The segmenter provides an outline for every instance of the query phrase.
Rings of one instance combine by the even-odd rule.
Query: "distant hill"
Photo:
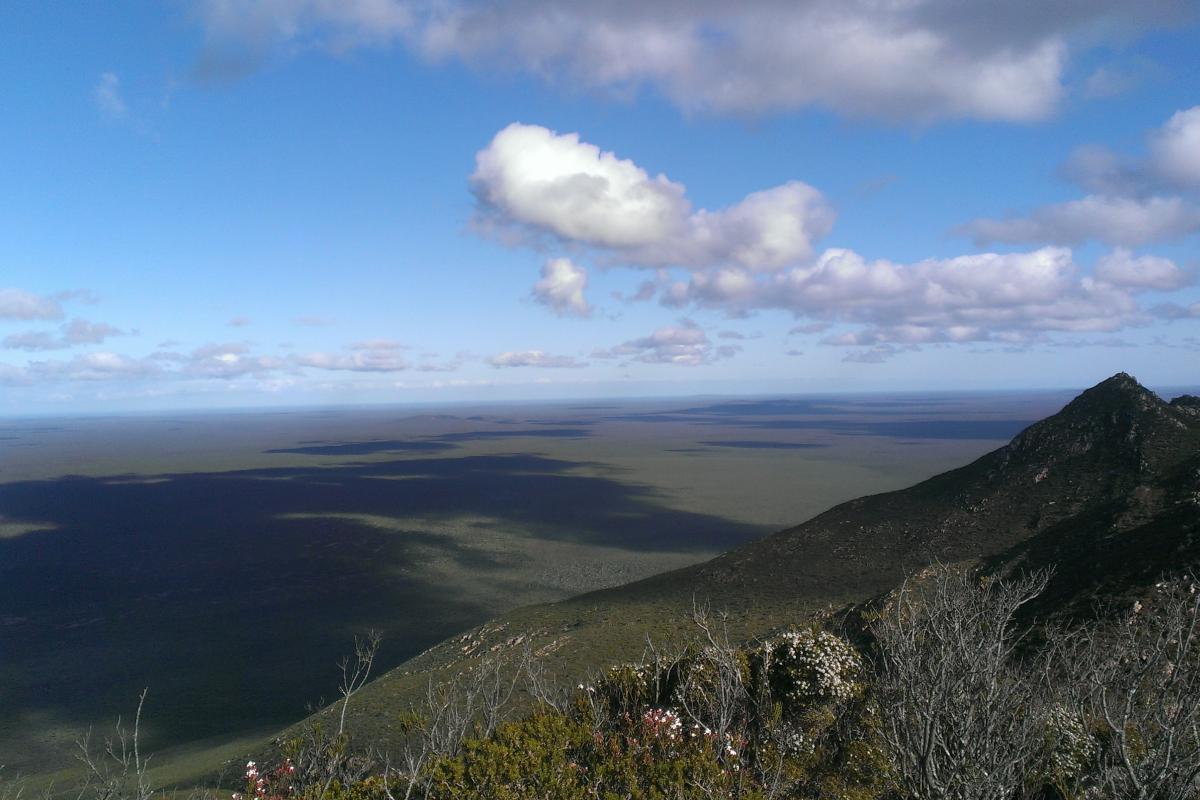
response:
[[[648,635],[662,641],[681,631],[694,602],[730,612],[730,634],[748,638],[827,609],[845,608],[884,593],[931,561],[980,563],[994,572],[1054,565],[1056,573],[1038,611],[1043,614],[1086,614],[1095,600],[1137,593],[1166,572],[1200,559],[1200,398],[1184,396],[1167,403],[1123,372],[1082,393],[1060,412],[1025,429],[1007,445],[967,465],[904,490],[860,498],[702,564],[560,602],[519,609],[433,648],[368,684],[351,708],[351,729],[360,737],[385,743],[398,733],[397,714],[420,700],[430,680],[447,678],[486,654],[530,647],[560,679],[572,681],[609,664],[637,659]]]

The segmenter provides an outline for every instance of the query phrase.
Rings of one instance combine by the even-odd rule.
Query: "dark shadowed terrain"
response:
[[[382,408],[0,421],[0,750],[11,767],[32,772],[59,763],[81,729],[125,713],[142,687],[149,686],[148,739],[154,749],[233,737],[287,724],[336,691],[335,663],[357,633],[376,627],[385,633],[382,667],[389,667],[508,609],[600,589],[698,562],[857,496],[900,488],[979,456],[1070,399],[1067,394],[796,398],[454,408],[425,412]]]

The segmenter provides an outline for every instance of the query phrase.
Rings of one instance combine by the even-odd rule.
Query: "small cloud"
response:
[[[411,349],[409,346],[395,340],[387,339],[371,339],[353,343],[348,346],[348,349],[360,351],[392,352]],[[421,354],[425,356],[428,354]]]
[[[61,345],[55,335],[45,332],[29,331],[6,336],[0,343],[4,349],[29,351],[47,351],[60,349],[66,345]]]
[[[126,335],[126,332],[111,325],[100,322],[91,322],[87,320],[76,318],[62,327],[62,339],[70,345],[91,344],[103,343],[108,337]]]
[[[1030,243],[1079,244],[1089,241],[1098,241],[1115,246],[1137,246],[1183,238],[1200,230],[1200,208],[1176,196],[1131,197],[1095,194],[1078,199],[1037,208],[1026,215],[1012,215],[1002,218],[979,218],[955,228],[953,232],[971,237],[979,248],[995,242],[1010,244]]]
[[[684,318],[677,325],[660,328],[648,336],[627,341],[612,348],[594,351],[593,358],[615,358],[628,357],[632,360],[647,363],[673,364],[683,366],[698,366],[735,355],[742,348],[732,345],[726,345],[714,348],[703,330],[692,320]]]
[[[398,352],[390,350],[358,350],[350,353],[334,354],[322,352],[314,352],[299,356],[295,361],[301,366],[333,371],[370,372],[378,373],[403,371],[411,367],[408,361]]]
[[[1153,315],[1166,320],[1172,320],[1200,318],[1200,301],[1189,306],[1185,306],[1175,303],[1165,303],[1154,306],[1150,311]]]
[[[1106,99],[1121,95],[1137,87],[1141,80],[1141,76],[1112,67],[1102,66],[1093,71],[1083,83],[1083,96],[1093,99]]]
[[[1148,255],[1135,257],[1126,249],[1119,248],[1098,260],[1094,271],[1097,278],[1112,285],[1133,290],[1173,291],[1187,286],[1194,282],[1196,275],[1176,265],[1171,259]]]
[[[855,188],[855,194],[861,198],[875,195],[896,183],[899,179],[898,175],[891,173],[886,173],[860,182]]]
[[[902,352],[918,349],[914,347],[898,347],[885,343],[860,350],[849,352],[842,358],[843,362],[870,364],[884,363]]]
[[[622,291],[618,290],[611,293],[613,298],[625,304],[629,304],[649,301],[653,299],[657,292],[659,287],[654,281],[647,280],[640,283],[636,292],[631,295],[627,295]],[[666,280],[666,274],[664,270],[661,280]]]
[[[530,367],[547,368],[579,368],[587,366],[587,362],[581,362],[570,356],[552,355],[540,350],[528,350],[524,351],[511,351],[502,353],[493,357],[489,361],[493,367],[502,368]]]
[[[12,288],[0,288],[0,319],[17,320],[50,320],[61,319],[64,314],[58,298],[50,297],[43,297],[23,290]]]
[[[804,351],[796,349],[790,349],[786,351],[786,355],[795,357],[796,356],[800,356],[804,355]]]
[[[100,77],[93,91],[93,99],[102,116],[111,121],[119,120],[125,117],[128,111],[127,106],[122,96],[119,76],[112,72],[104,72]]]
[[[100,299],[99,295],[90,289],[71,289],[58,292],[53,295],[52,299],[62,302],[79,302],[91,305],[99,303]]]
[[[817,322],[794,326],[788,330],[788,335],[799,335],[820,333],[831,327],[831,323],[825,322]]]
[[[559,316],[589,317],[593,310],[586,300],[584,293],[588,282],[587,271],[566,258],[555,258],[545,262],[542,268],[541,279],[533,286],[532,295],[535,301],[550,308]]]
[[[296,317],[292,320],[294,324],[304,327],[328,327],[336,324],[337,320],[332,318],[306,315]]]
[[[241,327],[245,327],[253,323],[250,318],[243,316],[235,316],[226,323],[230,327],[240,328]]]
[[[58,334],[41,331],[33,331],[9,335],[0,342],[0,348],[30,351],[47,351],[65,349],[82,345],[103,343],[108,337],[126,335],[125,331],[104,323],[91,322],[87,320],[76,318],[61,326]]]

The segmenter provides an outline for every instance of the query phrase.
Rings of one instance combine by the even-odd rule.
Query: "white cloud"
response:
[[[230,380],[250,376],[262,379],[292,368],[289,362],[277,357],[254,355],[245,343],[207,344],[188,353],[158,351],[143,357],[134,357],[110,351],[90,352],[65,360],[36,360],[28,362],[24,368],[8,367],[3,380],[10,383],[135,381],[150,380]],[[76,331],[85,338],[97,335],[81,326]]]
[[[588,303],[584,294],[589,280],[585,268],[576,265],[567,258],[557,258],[546,261],[542,267],[541,278],[533,287],[532,294],[536,301],[551,308],[557,314],[584,317],[591,316],[592,308]]]
[[[1177,185],[1200,188],[1200,105],[1175,113],[1163,127],[1153,133],[1150,140],[1150,159],[1154,169],[1164,180]]]
[[[738,315],[761,309],[780,309],[814,320],[791,329],[796,333],[814,333],[833,323],[856,325],[859,329],[825,340],[839,345],[867,345],[887,342],[909,344],[1026,339],[1045,331],[1111,331],[1146,321],[1146,317],[1131,295],[1131,281],[1162,281],[1161,266],[1143,262],[1119,271],[1114,259],[1108,277],[1124,276],[1126,285],[1119,286],[1084,274],[1066,248],[1049,247],[1023,253],[987,253],[902,264],[881,259],[870,261],[850,250],[827,249],[814,264],[767,276],[735,271],[697,274],[670,287],[675,306],[694,304]],[[1141,268],[1143,278],[1130,277]]]
[[[1194,280],[1194,275],[1178,266],[1170,259],[1148,255],[1134,257],[1128,250],[1118,249],[1113,252],[1100,258],[1095,266],[1094,273],[1097,278],[1113,285],[1138,290],[1172,291],[1190,285]]]
[[[1178,197],[1151,196],[1146,198],[1111,195],[1090,195],[1081,199],[1039,208],[1026,216],[1015,216],[1002,219],[977,219],[957,228],[957,232],[971,236],[980,247],[994,242],[1076,244],[1093,240],[1116,246],[1139,246],[1154,242],[1182,238],[1200,230],[1200,208]]]
[[[1141,196],[1153,193],[1154,183],[1148,179],[1143,164],[1131,159],[1123,158],[1103,145],[1087,144],[1076,148],[1059,168],[1059,175],[1069,182],[1073,183],[1094,194],[1109,196]]]
[[[640,267],[680,266],[697,269],[727,263],[758,271],[771,271],[812,257],[814,242],[829,232],[836,215],[818,190],[797,180],[749,195],[732,207],[715,211],[693,210],[682,185],[660,175],[652,177],[638,165],[580,140],[578,133],[559,134],[540,126],[512,123],[497,134],[486,148],[478,152],[471,184],[481,206],[476,225],[483,231],[515,232],[526,237],[550,237],[562,243],[595,249],[609,260]]]
[[[183,374],[189,377],[230,379],[250,375],[262,377],[286,367],[288,363],[281,358],[266,356],[255,356],[250,354],[248,345],[242,343],[216,343],[205,345],[193,351],[190,356],[184,360],[181,369]]]
[[[7,349],[14,349],[30,351],[43,351],[63,349],[86,344],[101,344],[109,337],[125,335],[125,332],[111,325],[76,318],[61,326],[59,334],[52,334],[48,332],[34,331],[8,335],[0,343],[0,347]]]
[[[1200,105],[1175,112],[1163,125],[1147,132],[1147,155],[1138,157],[1119,155],[1103,145],[1091,144],[1078,147],[1059,171],[1063,177],[1094,193],[1125,196],[1142,196],[1180,189],[1200,189]]]
[[[388,373],[405,371],[432,372],[451,372],[459,369],[463,361],[469,358],[469,354],[459,353],[453,359],[443,362],[436,362],[429,360],[437,357],[437,353],[419,353],[420,360],[414,363],[404,354],[413,348],[396,340],[378,338],[351,343],[344,348],[349,352],[336,353],[324,352],[311,352],[293,357],[290,362],[296,366],[329,371],[342,371],[364,373]]]
[[[219,79],[236,77],[255,68],[278,46],[292,52],[314,47],[340,53],[355,47],[384,44],[406,30],[412,22],[410,3],[393,0],[197,0],[196,4],[206,33],[206,41],[196,71],[200,78]]]
[[[43,297],[23,290],[12,288],[0,288],[0,320],[50,320],[61,319],[64,315],[60,303],[55,298]]]
[[[1064,94],[1063,75],[1071,47],[1092,48],[1167,23],[1188,11],[1187,0],[1149,0],[1135,4],[1118,0],[1017,0],[1005,3],[963,3],[958,0],[911,0],[882,3],[875,0],[659,0],[653,3],[609,0],[575,3],[529,0],[494,2],[391,0],[198,0],[207,43],[199,66],[202,75],[238,74],[271,55],[316,47],[333,50],[398,41],[433,60],[457,59],[490,70],[498,67],[532,74],[571,91],[604,91],[627,96],[645,85],[686,109],[745,115],[817,105],[855,116],[922,121],[961,117],[1013,121],[1037,120],[1052,114]]]
[[[730,357],[740,350],[740,346],[730,345],[714,347],[703,330],[694,321],[684,318],[676,325],[659,328],[648,336],[627,341],[615,347],[594,351],[593,358],[622,358],[645,363],[696,366],[711,363],[717,359]]]
[[[29,331],[25,332],[7,335],[0,342],[0,347],[11,350],[42,351],[61,349],[69,346],[52,333],[40,331]]]
[[[1169,320],[1175,320],[1196,318],[1200,318],[1200,302],[1196,302],[1188,306],[1184,306],[1176,303],[1168,303],[1160,304],[1151,309],[1152,313],[1161,318]]]
[[[1136,87],[1141,82],[1141,77],[1135,73],[1114,68],[1110,66],[1103,66],[1094,70],[1083,83],[1083,92],[1086,97],[1093,98],[1109,98],[1118,96],[1127,92]]]
[[[482,204],[502,216],[501,222],[519,222],[568,240],[605,247],[624,248],[651,244],[672,235],[685,218],[688,208],[683,186],[672,182],[662,175],[652,178],[637,165],[580,140],[577,133],[559,135],[541,126],[513,123],[497,133],[488,147],[478,153],[471,183]]]
[[[788,335],[799,335],[819,333],[824,331],[831,327],[831,323],[827,322],[814,322],[793,326],[787,331]]]
[[[900,347],[887,343],[881,343],[859,350],[848,351],[843,357],[844,362],[868,364],[877,364],[885,362],[904,352],[915,350],[915,347]]]
[[[1092,193],[1082,198],[1037,208],[1024,215],[976,219],[954,230],[974,238],[981,247],[991,242],[1071,244],[1097,240],[1113,246],[1130,247],[1182,238],[1200,231],[1200,206],[1186,197],[1187,189],[1200,189],[1200,105],[1174,113],[1162,126],[1146,133],[1148,153],[1142,157],[1119,155],[1103,145],[1091,144],[1076,148],[1059,170],[1060,176]],[[1179,189],[1185,190],[1184,195],[1173,193]]]
[[[349,353],[335,354],[323,352],[314,352],[302,355],[297,358],[297,363],[302,366],[326,370],[364,372],[393,372],[407,370],[412,366],[405,357],[395,350],[389,349],[360,349]]]
[[[498,368],[532,367],[545,368],[578,368],[587,366],[587,362],[581,362],[570,356],[552,355],[540,350],[527,350],[525,351],[510,351],[499,354],[489,359],[489,363]]]
[[[98,109],[105,118],[112,120],[120,119],[126,115],[128,108],[122,96],[119,76],[112,72],[105,72],[100,77],[93,91],[93,99]]]
[[[395,340],[378,338],[353,343],[348,346],[350,350],[365,351],[392,351],[409,350],[411,347]]]
[[[138,359],[107,351],[79,355],[67,361],[33,361],[28,364],[25,371],[29,377],[40,380],[95,381],[151,377],[159,374],[163,371],[158,364],[146,359]]]

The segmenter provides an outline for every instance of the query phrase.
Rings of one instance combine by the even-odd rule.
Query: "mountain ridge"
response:
[[[1185,395],[1168,403],[1122,372],[1081,393],[1059,412],[1026,428],[1008,444],[965,465],[902,490],[861,497],[703,563],[554,603],[518,609],[434,647],[370,683],[356,699],[350,721],[356,733],[387,744],[398,736],[397,714],[418,702],[430,684],[462,672],[483,657],[528,649],[557,677],[574,683],[592,670],[637,658],[647,638],[662,640],[678,635],[694,603],[728,612],[730,636],[750,638],[819,613],[854,606],[888,591],[932,561],[977,563],[994,574],[1053,565],[1059,567],[1042,603],[1041,613],[1084,613],[1100,594],[1116,598],[1148,586],[1169,568],[1183,566],[1200,558],[1200,399]]]

